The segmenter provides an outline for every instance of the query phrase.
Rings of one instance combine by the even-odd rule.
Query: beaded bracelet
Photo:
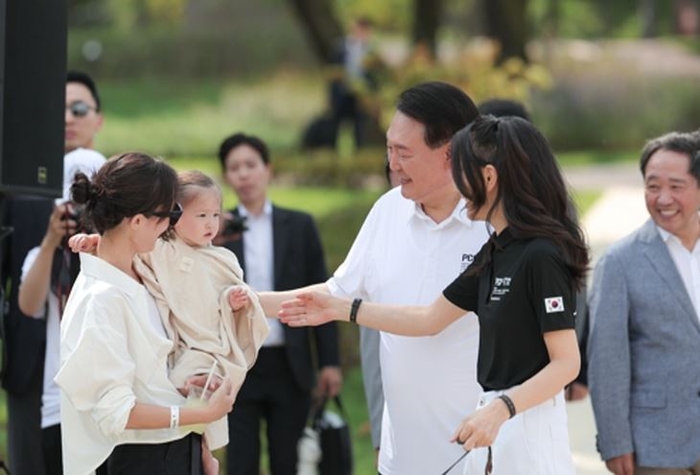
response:
[[[359,298],[355,298],[352,303],[351,308],[350,314],[349,321],[356,324],[357,314],[359,308],[363,300]]]
[[[514,404],[512,400],[509,396],[505,394],[502,394],[497,397],[502,400],[505,404],[506,405],[510,415],[509,417],[512,418],[516,415],[516,409]]]
[[[171,406],[170,409],[170,427],[171,429],[175,428],[179,426],[180,410],[181,409],[177,406]]]

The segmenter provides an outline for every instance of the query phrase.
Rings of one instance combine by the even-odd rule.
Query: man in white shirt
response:
[[[62,260],[61,243],[66,233],[73,234],[76,228],[73,211],[62,204],[55,208],[53,200],[27,196],[16,196],[9,199],[7,220],[15,230],[10,237],[9,268],[5,277],[12,280],[6,326],[7,361],[3,387],[7,390],[8,412],[8,448],[11,473],[22,475],[49,475],[61,472],[61,448],[59,402],[59,391],[53,379],[58,369],[59,353],[59,330],[60,298],[66,298],[77,269],[67,263],[78,259],[68,255]],[[69,187],[77,170],[92,175],[105,161],[104,155],[92,150],[94,140],[103,123],[100,98],[93,79],[84,72],[72,71],[67,73],[66,88],[65,141],[63,200],[69,199]],[[20,308],[18,292],[21,283],[27,293],[28,307]],[[66,294],[60,295],[50,291],[50,287]],[[61,282],[67,276],[72,276],[69,281]]]
[[[386,193],[374,204],[344,262],[327,282],[313,288],[339,296],[360,298],[379,303],[404,304],[426,304],[432,302],[453,279],[468,266],[488,237],[486,223],[470,221],[466,216],[465,204],[452,179],[449,149],[451,136],[478,116],[477,108],[464,92],[446,83],[430,82],[411,87],[399,96],[395,114],[386,135],[389,166],[399,180],[399,185]],[[385,398],[379,450],[378,470],[383,475],[422,475],[442,472],[463,454],[461,446],[449,442],[461,419],[475,408],[480,390],[476,380],[476,358],[478,346],[478,326],[476,315],[458,320],[438,335],[416,338],[381,333],[380,343],[381,381]],[[274,295],[275,302],[290,295]]]
[[[588,381],[598,431],[597,442],[598,449],[609,470],[617,475],[651,475],[700,474],[700,382],[700,217],[700,132],[690,133],[671,133],[650,141],[642,152],[640,166],[644,180],[645,200],[651,218],[632,234],[610,247],[597,265],[589,300],[591,323],[588,351],[589,362]]]

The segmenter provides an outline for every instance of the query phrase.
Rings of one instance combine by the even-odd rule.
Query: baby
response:
[[[258,351],[269,331],[265,315],[256,296],[243,281],[243,273],[235,255],[228,250],[211,244],[218,231],[220,223],[221,197],[220,189],[210,177],[198,171],[189,171],[178,174],[178,201],[182,207],[180,211],[171,212],[171,221],[177,221],[149,253],[138,255],[135,268],[150,293],[155,297],[162,315],[169,315],[166,327],[176,344],[172,354],[170,379],[177,388],[184,388],[189,377],[208,373],[213,366],[218,376],[228,376],[236,390],[242,385],[247,371],[256,360]],[[217,448],[229,442],[225,418],[210,425],[206,432],[210,448]],[[99,235],[78,234],[68,242],[74,251],[90,252],[99,243]]]

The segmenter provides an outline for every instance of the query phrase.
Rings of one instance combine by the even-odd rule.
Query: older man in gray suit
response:
[[[645,187],[645,200],[651,219],[635,232],[611,247],[598,264],[589,301],[592,323],[589,345],[589,383],[598,432],[598,448],[609,470],[617,475],[700,475],[700,279],[700,135],[696,133],[672,133],[650,141],[643,150],[640,163]]]

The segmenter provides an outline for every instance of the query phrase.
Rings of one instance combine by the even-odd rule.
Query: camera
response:
[[[85,205],[76,203],[71,201],[65,201],[60,204],[65,206],[65,211],[61,217],[61,221],[71,220],[76,222],[76,226],[73,232],[90,233],[94,231],[90,221],[85,212]]]
[[[83,216],[84,209],[84,205],[79,205],[73,202],[65,202],[66,207],[66,211],[63,215],[61,219],[66,220],[70,219],[78,223],[80,223]]]

